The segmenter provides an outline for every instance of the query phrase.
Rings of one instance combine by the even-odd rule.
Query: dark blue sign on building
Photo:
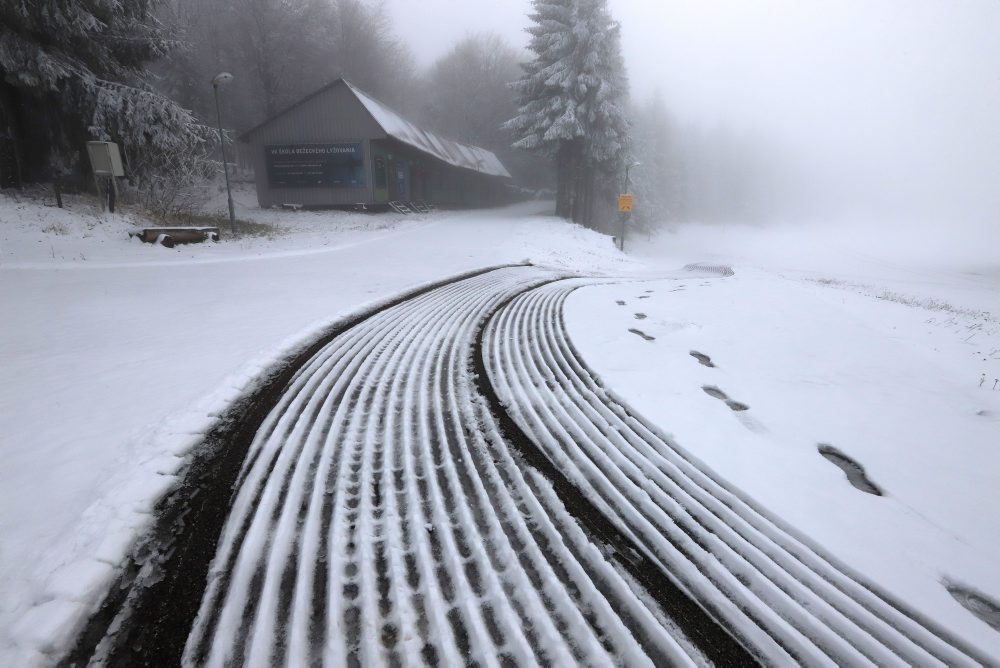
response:
[[[270,187],[363,187],[366,183],[365,175],[363,143],[350,143],[266,146],[265,150],[268,179]]]

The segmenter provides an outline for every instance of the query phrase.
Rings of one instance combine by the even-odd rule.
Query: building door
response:
[[[373,167],[374,201],[377,203],[384,203],[389,201],[389,162],[384,155],[375,155],[373,158]]]
[[[415,166],[411,168],[411,187],[412,199],[416,201],[424,201],[428,199],[426,193],[426,173],[422,167]]]
[[[405,201],[409,200],[408,166],[405,160],[395,159],[390,161],[389,183],[390,200]]]

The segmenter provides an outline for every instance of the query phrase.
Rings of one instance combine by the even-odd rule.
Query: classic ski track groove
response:
[[[786,664],[791,661],[813,665],[968,665],[989,662],[988,658],[862,581],[857,575],[824,555],[756,507],[616,398],[578,356],[564,325],[563,306],[568,295],[589,281],[571,280],[545,285],[516,297],[489,321],[484,334],[484,357],[492,384],[515,421],[573,483],[656,561],[766,663]]]
[[[259,431],[240,477],[234,506],[221,539],[202,606],[185,651],[185,663],[215,665],[232,663],[356,665],[426,663],[457,666],[472,660],[482,665],[685,662],[690,651],[665,632],[661,611],[605,560],[557,501],[525,473],[506,449],[484,402],[472,400],[468,368],[472,339],[491,310],[514,294],[557,275],[537,269],[507,269],[449,285],[376,315],[331,342],[298,374]]]
[[[510,446],[470,375],[470,351],[480,345],[493,388],[519,427],[617,530],[643,552],[639,557],[665,572],[763,662],[964,664],[981,658],[828,560],[726,486],[605,390],[572,348],[562,317],[563,301],[584,282],[532,267],[501,269],[443,286],[376,314],[334,339],[295,375],[251,444],[183,658],[187,665],[575,665],[691,665],[705,658],[656,601],[584,528],[551,485]]]

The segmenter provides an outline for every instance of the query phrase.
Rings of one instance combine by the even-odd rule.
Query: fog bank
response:
[[[756,201],[763,202],[765,215],[756,218],[919,221],[956,226],[975,234],[1000,224],[1000,5],[996,0],[754,0],[610,0],[611,10],[622,24],[624,49],[636,103],[642,103],[658,90],[683,133],[723,131],[746,138],[759,154],[748,156]],[[463,0],[386,1],[396,25],[423,64],[430,64],[464,33],[495,30],[517,48],[525,48],[530,0],[509,0],[502,3],[470,3]]]
[[[624,28],[625,47],[636,94],[659,87],[678,117],[726,125],[763,137],[780,178],[773,193],[775,215],[785,214],[841,217],[848,215],[1000,225],[1000,33],[1000,3],[990,0],[839,0],[835,3],[797,0],[761,0],[751,3],[717,0],[680,0],[664,3],[611,0]]]

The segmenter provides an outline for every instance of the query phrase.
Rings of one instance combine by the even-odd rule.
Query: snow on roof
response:
[[[490,175],[511,178],[510,174],[495,155],[486,149],[449,140],[417,126],[359,89],[345,79],[344,83],[351,90],[366,109],[389,136],[456,167],[467,169]]]

